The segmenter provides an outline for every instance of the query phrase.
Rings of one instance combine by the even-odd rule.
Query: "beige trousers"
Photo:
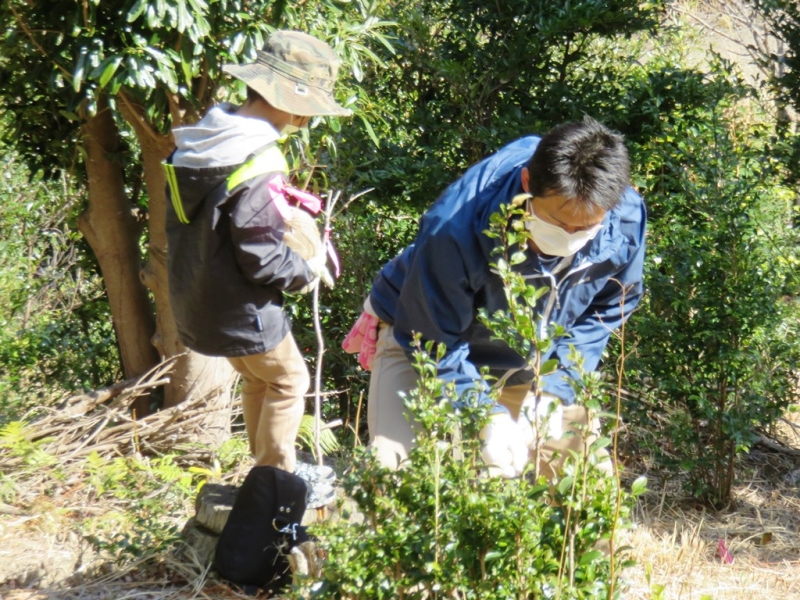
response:
[[[394,337],[392,326],[381,323],[375,355],[371,372],[368,401],[368,423],[370,443],[380,463],[389,468],[397,468],[407,456],[414,443],[414,429],[417,425],[409,421],[405,414],[405,406],[398,392],[407,392],[417,386],[418,375]],[[563,407],[563,436],[557,440],[545,440],[531,450],[531,460],[538,462],[540,474],[550,478],[558,473],[570,450],[581,453],[594,441],[599,430],[599,421],[594,420],[588,437],[585,433],[589,415],[583,406],[573,405]],[[507,408],[514,419],[518,418],[522,405],[530,391],[529,385],[507,387],[502,391],[498,402]]]
[[[255,464],[261,466],[274,466],[293,473],[296,465],[295,441],[305,407],[304,396],[310,385],[310,377],[302,356],[290,332],[275,349],[260,354],[227,359],[242,376],[242,403],[244,420],[251,451],[255,459]]]

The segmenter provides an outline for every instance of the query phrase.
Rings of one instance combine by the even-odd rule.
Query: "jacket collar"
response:
[[[587,260],[593,263],[601,263],[619,254],[621,248],[625,242],[625,238],[621,231],[621,219],[614,208],[606,214],[602,228],[594,239],[577,253],[575,257],[575,262],[578,263]]]

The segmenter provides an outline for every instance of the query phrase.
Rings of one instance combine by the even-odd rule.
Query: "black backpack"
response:
[[[214,565],[218,573],[222,578],[240,586],[248,593],[253,593],[260,589],[275,594],[291,582],[292,578],[287,557],[291,548],[311,538],[301,524],[306,508],[307,484],[300,477],[278,468],[266,466],[257,466],[252,468],[243,482],[217,544]]]

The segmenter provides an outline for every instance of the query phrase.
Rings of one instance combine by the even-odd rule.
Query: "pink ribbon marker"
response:
[[[301,206],[315,216],[322,210],[322,202],[320,198],[313,194],[288,185],[281,176],[277,175],[268,181],[267,185],[271,193],[274,205],[283,218],[287,220],[291,217],[290,202]],[[328,256],[334,268],[334,276],[338,278],[341,272],[340,261],[330,238],[331,228],[326,228],[323,242]]]
[[[303,207],[310,212],[315,215],[321,211],[322,203],[321,199],[313,194],[300,190],[289,185],[285,182],[281,176],[277,175],[269,180],[267,184],[278,212],[286,219],[290,219],[291,215],[289,208],[289,201],[287,194],[293,199],[295,203]]]
[[[733,556],[727,547],[723,539],[718,539],[718,555],[721,560],[726,564],[731,564],[735,561]]]

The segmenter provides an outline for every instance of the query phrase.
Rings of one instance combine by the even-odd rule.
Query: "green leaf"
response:
[[[79,121],[79,117],[78,116],[75,112],[64,110],[59,110],[59,114],[60,114],[69,120],[74,121]]]
[[[609,437],[603,436],[597,438],[591,445],[591,450],[596,451],[607,447],[611,445],[612,441]]]
[[[99,73],[99,77],[98,82],[101,88],[105,87],[114,75],[123,59],[123,55],[115,55],[117,56],[108,57],[93,71],[92,76],[97,77],[96,73]]]
[[[566,476],[558,482],[557,487],[558,492],[562,494],[566,494],[571,488],[573,484],[574,480],[574,476]]]
[[[313,415],[303,415],[298,433],[298,439],[304,443],[313,453],[315,450],[315,423]],[[320,434],[320,446],[323,454],[331,454],[337,450],[339,446],[338,441],[332,430],[328,429],[321,429]]]
[[[631,487],[631,491],[632,495],[637,497],[641,495],[646,492],[647,488],[647,476],[640,476],[632,483]]]
[[[617,418],[617,417],[616,413],[605,411],[596,411],[595,415],[597,418],[604,419],[608,419],[615,422]]]
[[[207,11],[208,7],[207,3],[203,0],[187,0],[191,6],[192,10],[196,18],[198,13],[204,13]]]
[[[147,0],[138,0],[127,14],[126,18],[127,22],[131,23],[141,16],[145,9],[147,4]]]
[[[540,375],[543,376],[554,372],[557,370],[559,363],[559,359],[551,359],[542,364],[540,370]]]
[[[77,94],[80,90],[85,74],[85,66],[87,49],[84,46],[80,51],[73,74],[72,87]]]
[[[353,74],[355,79],[359,83],[363,81],[363,74],[360,63],[357,59],[353,63]]]
[[[193,20],[191,15],[187,9],[186,2],[183,0],[178,0],[177,15],[177,29],[180,33],[185,31],[193,24]]]
[[[371,125],[367,119],[363,115],[359,114],[358,116],[362,121],[364,125],[371,140],[372,140],[376,147],[380,147],[380,143]]]
[[[587,552],[580,556],[578,563],[580,566],[584,566],[602,558],[604,556],[602,552],[597,550],[594,550]]]

